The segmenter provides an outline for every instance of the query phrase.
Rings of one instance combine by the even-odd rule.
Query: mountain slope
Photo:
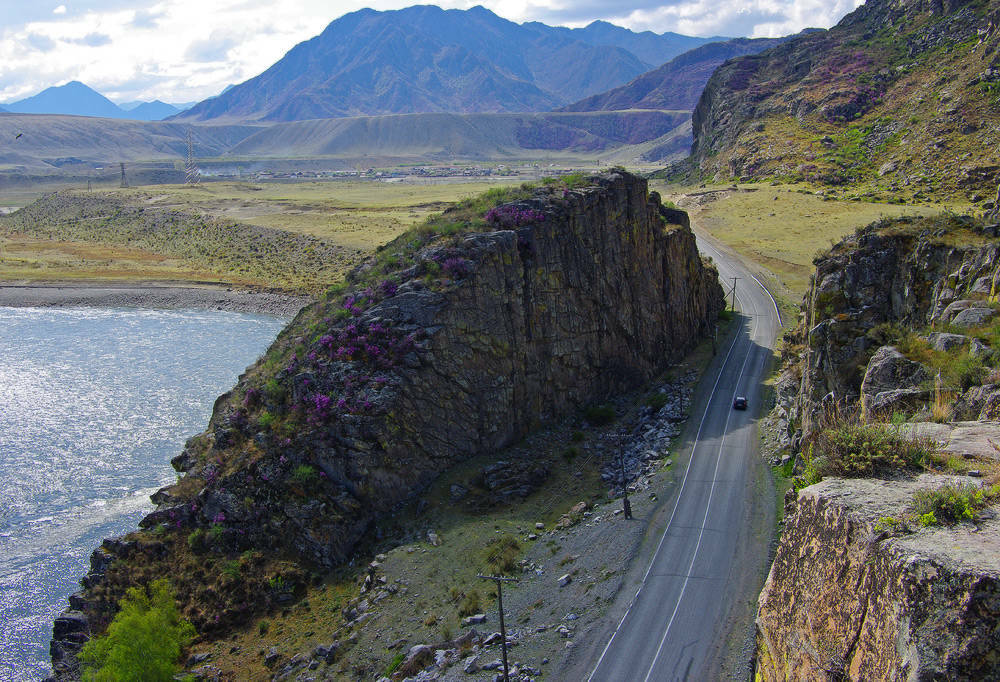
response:
[[[562,107],[559,111],[596,111],[638,109],[693,110],[705,86],[715,69],[730,58],[758,53],[775,46],[788,39],[753,39],[740,38],[727,41],[710,43],[685,52],[659,67],[642,75],[625,85]]]
[[[13,113],[53,114],[64,114],[110,118],[127,118],[128,114],[104,96],[78,81],[73,81],[62,86],[50,87],[31,97],[6,105],[7,110]]]
[[[621,84],[649,69],[647,65],[632,53],[615,45],[595,46],[539,24],[523,26],[510,22],[479,6],[467,11],[418,6],[396,11],[379,12],[368,9],[350,13],[332,22],[320,35],[295,47],[264,73],[180,115],[185,119],[286,121],[347,116],[429,112],[516,112],[545,110]]]
[[[232,148],[229,154],[243,157],[266,156],[339,157],[411,157],[476,160],[552,156],[577,153],[602,153],[627,145],[637,145],[668,134],[686,123],[687,112],[599,112],[575,114],[459,114],[441,113],[329,119],[286,123],[262,128]]]
[[[829,31],[799,37],[762,54],[730,61],[713,74],[693,116],[695,143],[692,160],[701,174],[720,177],[782,177],[842,185],[862,196],[894,199],[961,196],[977,202],[993,197],[1000,169],[995,152],[1000,140],[1000,4],[997,0],[870,0]]]
[[[651,146],[662,145],[679,129],[690,125],[688,112],[621,112],[514,114],[420,114],[314,120],[270,125],[196,125],[173,122],[147,122],[70,116],[6,114],[0,117],[0,140],[12,140],[21,133],[15,143],[0,147],[0,164],[15,164],[50,170],[68,160],[102,165],[119,162],[182,160],[187,154],[187,135],[191,131],[196,157],[285,158],[339,159],[335,167],[407,162],[470,161],[574,157],[631,160]],[[655,158],[677,159],[676,145]]]
[[[0,116],[0,140],[14,140],[16,135],[22,135],[12,144],[0,145],[0,163],[28,164],[34,158],[34,165],[46,164],[52,160],[72,158],[96,162],[142,161],[185,158],[187,151],[187,134],[191,132],[196,155],[200,157],[221,156],[234,145],[256,131],[256,127],[231,125],[219,126],[204,125],[200,126],[162,122],[147,122],[58,115],[11,115]]]

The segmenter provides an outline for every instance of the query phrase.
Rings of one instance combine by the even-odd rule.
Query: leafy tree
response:
[[[147,588],[130,588],[120,603],[120,610],[113,620],[104,636],[93,639],[85,644],[78,657],[85,663],[84,680],[96,682],[115,682],[140,681],[144,682],[171,681],[179,668],[177,661],[183,648],[187,646],[195,636],[194,626],[180,618],[168,580],[160,579],[151,583]]]

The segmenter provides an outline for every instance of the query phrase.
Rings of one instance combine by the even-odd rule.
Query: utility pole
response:
[[[741,278],[733,277],[732,298],[732,304],[731,311],[734,312],[735,310],[735,305],[736,283]]]
[[[516,578],[478,574],[477,577],[481,579],[494,581],[496,583],[498,599],[498,607],[500,623],[504,682],[509,682],[509,671],[507,649],[507,643],[502,596],[502,585],[504,582],[513,583],[520,581]]]
[[[120,188],[126,188],[129,186],[127,181],[125,163],[121,161],[120,165],[121,175]]]
[[[621,474],[623,497],[623,510],[625,519],[633,519],[630,501],[628,498],[628,486],[625,467],[624,454],[626,438],[625,434],[620,434],[619,439],[619,459]]]

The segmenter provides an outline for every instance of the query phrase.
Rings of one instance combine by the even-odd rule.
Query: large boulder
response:
[[[983,307],[971,307],[963,310],[956,315],[951,321],[952,325],[958,327],[974,327],[981,326],[987,323],[996,315],[996,311],[991,308]]]
[[[893,411],[910,409],[928,399],[929,393],[926,383],[931,380],[931,375],[923,365],[908,359],[893,346],[884,346],[879,348],[869,361],[861,387],[861,399],[865,414],[885,413]]]

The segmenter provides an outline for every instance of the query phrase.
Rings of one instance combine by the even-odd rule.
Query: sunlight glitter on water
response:
[[[232,387],[240,373],[262,353],[285,323],[274,318],[223,312],[129,310],[0,308],[0,482],[0,596],[0,680],[36,680],[48,674],[48,645],[53,617],[66,607],[66,599],[89,566],[89,556],[103,538],[129,532],[152,506],[148,495],[176,478],[168,460],[179,452],[185,440],[205,428],[216,396]]]

